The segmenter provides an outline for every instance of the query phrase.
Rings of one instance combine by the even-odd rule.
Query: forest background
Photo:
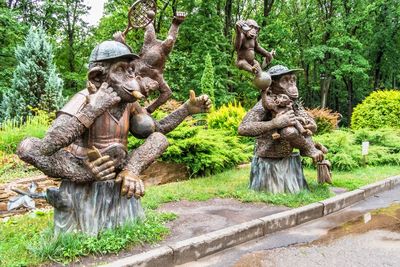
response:
[[[187,19],[181,26],[177,43],[168,60],[165,75],[176,99],[181,100],[187,99],[188,90],[193,89],[199,93],[206,61],[213,66],[214,92],[217,107],[234,100],[249,108],[256,102],[259,94],[252,84],[250,76],[234,66],[236,58],[233,46],[235,22],[241,19],[254,18],[261,27],[259,42],[266,50],[276,49],[277,55],[272,65],[280,64],[304,69],[303,75],[299,75],[300,94],[306,107],[327,107],[344,115],[341,123],[345,126],[349,124],[353,107],[375,90],[386,88],[397,89],[400,76],[400,38],[399,31],[400,5],[398,0],[289,0],[281,1],[263,0],[157,0],[158,10],[155,25],[159,40],[165,38],[174,15],[178,10],[187,12]],[[100,42],[112,38],[113,33],[126,27],[128,10],[133,1],[124,0],[106,1],[103,16],[97,26],[89,26],[84,20],[90,8],[81,0],[1,0],[0,8],[0,103],[5,92],[12,87],[13,73],[16,67],[15,48],[22,44],[31,26],[43,28],[53,46],[54,63],[64,82],[63,94],[66,98],[85,88],[88,58],[92,49]],[[134,51],[139,52],[143,41],[143,30],[134,30],[128,34],[127,41]]]

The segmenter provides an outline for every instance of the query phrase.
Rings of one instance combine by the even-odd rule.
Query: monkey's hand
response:
[[[121,189],[121,196],[125,196],[129,199],[133,196],[137,199],[138,199],[143,196],[144,196],[144,185],[141,179],[136,175],[132,172],[129,170],[125,169],[119,173],[116,179],[116,182],[122,182]]]
[[[272,49],[270,53],[273,59],[274,57],[275,59],[276,54],[276,50],[274,49]]]
[[[278,117],[276,117],[272,120],[276,129],[280,129],[291,126],[295,125],[296,121],[296,118],[294,112],[291,110]]]
[[[192,90],[190,90],[190,97],[188,101],[184,104],[186,105],[190,115],[201,113],[209,112],[211,108],[212,104],[210,99],[208,95],[202,95],[198,97],[195,96],[195,92]]]
[[[99,158],[93,161],[85,160],[84,162],[86,166],[91,172],[97,181],[102,181],[114,179],[116,175],[115,170],[114,162],[112,161],[108,155]]]
[[[236,30],[240,32],[242,32],[242,27],[244,26],[245,22],[246,21],[240,20],[236,22]]]
[[[177,12],[173,19],[173,24],[180,25],[185,19],[187,15],[187,13],[185,12]]]
[[[120,102],[120,98],[114,90],[107,83],[103,83],[99,89],[94,93],[87,96],[87,102],[93,109],[97,116],[101,115],[102,114],[108,109]]]

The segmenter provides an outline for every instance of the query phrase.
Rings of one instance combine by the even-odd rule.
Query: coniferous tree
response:
[[[23,46],[16,47],[15,56],[18,64],[14,72],[11,89],[5,93],[2,103],[3,119],[24,119],[29,115],[33,114],[32,109],[38,108],[45,111],[50,112],[56,111],[61,106],[63,101],[62,92],[63,82],[56,72],[56,68],[53,62],[52,48],[47,39],[46,35],[42,29],[35,30],[31,28]]]
[[[215,87],[214,73],[214,69],[211,55],[208,53],[205,58],[205,65],[202,77],[201,78],[201,89],[203,94],[205,94],[209,95],[209,96],[215,106],[215,90],[214,85]]]

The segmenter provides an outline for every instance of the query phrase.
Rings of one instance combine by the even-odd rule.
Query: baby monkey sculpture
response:
[[[265,67],[271,62],[275,55],[275,49],[270,52],[267,51],[259,45],[257,39],[260,28],[257,23],[257,22],[251,19],[249,19],[245,21],[240,20],[236,24],[236,32],[235,49],[237,52],[237,60],[236,64],[238,68],[252,73],[258,76],[261,72],[263,67]],[[264,57],[263,66],[261,66],[255,58],[256,52]]]
[[[271,111],[273,118],[275,118],[283,115],[289,111],[294,111],[293,107],[294,101],[290,97],[285,94],[277,94],[279,95],[274,94],[268,90],[269,91],[262,92],[262,102],[264,109]],[[304,136],[311,136],[312,132],[309,128],[313,127],[312,123],[306,118],[300,116],[296,116],[296,119],[293,126]],[[280,138],[280,135],[276,129],[272,132],[272,137],[275,141]]]

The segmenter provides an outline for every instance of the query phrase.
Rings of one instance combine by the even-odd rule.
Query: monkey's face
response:
[[[111,65],[108,74],[106,81],[114,90],[120,97],[123,102],[134,102],[139,99],[144,96],[140,93],[140,86],[138,82],[135,78],[134,72],[131,66],[127,60],[121,60]]]
[[[249,30],[245,33],[246,37],[250,39],[254,39],[258,36],[259,28],[251,25],[250,28],[250,30]]]
[[[292,99],[297,99],[298,97],[298,89],[296,83],[297,79],[295,74],[285,74],[280,77],[279,80],[274,80],[273,82],[273,86],[272,91],[273,89],[274,93],[280,94],[284,94],[288,96]]]
[[[279,106],[281,107],[285,107],[291,104],[292,101],[291,100],[288,95],[283,94],[279,94],[277,97],[276,101]]]
[[[250,29],[245,32],[246,37],[250,39],[254,39],[258,36],[259,30],[260,28],[255,20],[249,19],[247,21],[246,19],[246,24],[249,28]]]
[[[137,77],[136,75],[136,79],[139,83],[141,92],[145,97],[148,97],[150,93],[155,91],[159,89],[159,83],[156,81],[148,77],[142,77],[138,75]]]

